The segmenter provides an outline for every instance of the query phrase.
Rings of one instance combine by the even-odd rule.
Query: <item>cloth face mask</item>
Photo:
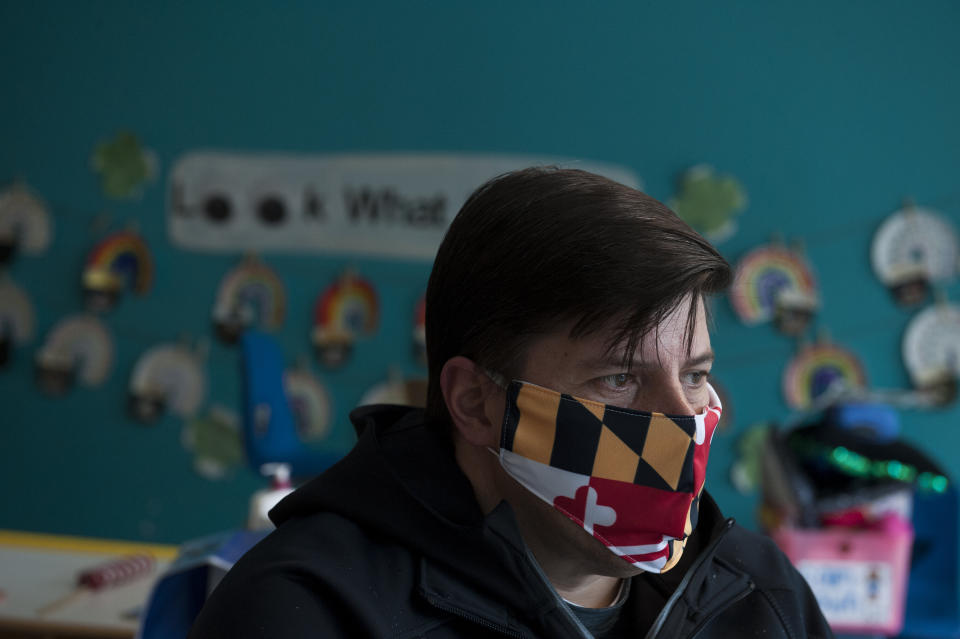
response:
[[[514,381],[507,386],[507,402],[502,430],[499,455],[500,465],[524,487],[583,528],[628,563],[649,572],[666,572],[678,562],[687,539],[697,524],[699,498],[704,482],[710,444],[721,414],[721,404],[713,388],[708,383],[709,407],[696,416],[669,416],[621,408],[564,394],[526,382]]]

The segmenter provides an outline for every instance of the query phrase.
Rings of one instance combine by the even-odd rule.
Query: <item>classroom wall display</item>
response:
[[[76,314],[60,320],[51,330],[35,358],[37,383],[44,392],[51,395],[61,395],[70,389],[77,380],[86,387],[95,387],[104,383],[111,372],[114,362],[114,342],[108,327],[96,316],[88,314]]]
[[[103,141],[97,144],[91,157],[92,169],[100,175],[102,192],[105,196],[112,199],[128,199],[140,196],[146,183],[155,177],[158,163],[154,152],[144,147],[137,135],[129,131],[120,131],[111,139]]]
[[[239,350],[213,338],[212,313],[220,279],[252,249],[281,279],[287,301],[284,325],[269,330],[286,356],[281,372],[309,349],[316,296],[349,265],[375,286],[382,312],[378,332],[357,341],[350,361],[333,372],[309,361],[331,397],[330,449],[346,453],[354,436],[348,415],[364,393],[396,366],[404,379],[426,374],[410,351],[414,307],[429,276],[430,258],[396,256],[392,245],[436,231],[411,225],[429,213],[403,202],[427,202],[450,189],[438,180],[423,186],[357,172],[358,182],[323,171],[337,182],[321,206],[294,181],[289,201],[259,203],[274,184],[225,176],[225,199],[205,190],[221,178],[175,167],[197,151],[260,159],[360,156],[505,157],[523,162],[595,157],[572,167],[618,166],[643,179],[645,191],[662,202],[679,193],[678,176],[701,160],[738,179],[750,198],[719,251],[732,263],[777,233],[803,240],[823,304],[814,321],[829,325],[836,340],[862,357],[872,383],[895,389],[911,385],[899,348],[910,315],[896,307],[870,267],[870,244],[880,224],[907,195],[958,224],[957,151],[960,146],[960,83],[929,81],[955,76],[957,3],[872,2],[866,15],[859,3],[833,3],[824,11],[798,11],[784,3],[584,3],[546,12],[532,3],[511,4],[511,20],[486,3],[299,3],[284,12],[251,0],[238,0],[230,12],[212,2],[148,9],[135,3],[110,3],[111,11],[92,11],[85,3],[0,2],[0,59],[7,59],[0,133],[0,194],[22,176],[48,216],[48,249],[39,259],[28,252],[26,239],[45,235],[22,231],[9,274],[35,307],[35,340],[17,348],[0,377],[0,472],[4,493],[0,528],[175,543],[238,524],[264,478],[244,464],[214,484],[197,476],[179,439],[183,418],[165,414],[154,428],[138,428],[124,410],[133,366],[141,353],[180,334],[210,335],[207,401],[240,413],[245,397]],[[55,322],[80,310],[80,272],[94,243],[133,220],[154,254],[155,283],[144,298],[128,289],[104,320],[117,342],[115,371],[95,390],[81,386],[53,402],[36,387],[34,356]],[[711,339],[717,358],[715,369],[737,407],[736,421],[711,453],[707,484],[726,515],[754,527],[755,498],[741,496],[728,480],[736,439],[747,426],[786,414],[780,379],[794,346],[770,326],[744,326],[726,300],[713,305]],[[88,161],[96,144],[124,128],[158,154],[158,182],[142,184],[142,198],[107,199]],[[960,401],[942,410],[903,410],[904,427],[918,442],[946,451],[960,448]],[[339,215],[354,247],[313,219],[323,211],[329,225]],[[118,223],[96,231],[90,221],[103,212]],[[683,29],[649,29],[636,39],[637,24],[683,25]],[[945,466],[960,477],[960,456],[946,456]],[[960,278],[943,284],[953,299],[960,295]],[[357,223],[351,227],[347,195],[357,204]],[[262,34],[269,46],[250,47],[251,33]],[[450,192],[444,210],[452,216],[458,204]],[[571,32],[582,33],[579,47],[566,46]],[[426,256],[426,241],[410,252]]]
[[[205,348],[192,349],[185,344],[168,343],[157,345],[144,352],[137,360],[130,378],[128,401],[128,413],[135,419],[143,423],[152,423],[164,413],[169,412],[181,417],[192,417],[200,407],[207,395],[207,378],[204,366]]]
[[[35,317],[33,305],[25,291],[18,286],[9,275],[0,274],[0,368],[4,367],[10,360],[14,349],[27,343],[33,339],[35,328]]]
[[[88,310],[96,312],[107,311],[114,307],[125,290],[131,290],[140,295],[146,294],[152,288],[154,273],[153,255],[146,241],[138,232],[131,230],[113,232],[97,243],[88,255],[81,279],[85,304]]]
[[[886,218],[875,234],[871,248],[871,261],[874,272],[899,304],[909,306],[920,304],[927,298],[931,283],[948,283],[954,279],[960,266],[960,248],[955,228],[940,212],[909,204]]]
[[[789,406],[795,409],[805,409],[811,407],[817,399],[826,393],[835,393],[842,389],[850,391],[861,390],[867,388],[867,378],[863,367],[858,357],[852,352],[836,344],[822,341],[818,343],[803,346],[784,370],[782,381],[783,394]]]
[[[688,169],[680,179],[678,193],[669,202],[670,208],[680,217],[713,243],[721,243],[734,235],[737,229],[736,218],[747,205],[748,200],[744,188],[735,177],[728,175],[718,175],[712,166],[701,164]]]
[[[285,320],[287,303],[285,287],[276,272],[257,257],[250,255],[225,275],[220,282],[212,314],[216,334],[224,343],[235,344],[243,330],[253,328],[268,330],[275,330],[281,327]]]
[[[819,306],[818,286],[811,267],[800,252],[775,243],[752,249],[737,264],[734,282],[730,291],[730,298],[734,309],[741,320],[750,326],[772,320],[779,331],[787,335],[797,336],[805,331]]]
[[[370,281],[362,277],[351,269],[344,272],[318,296],[315,304],[313,326],[311,338],[315,353],[319,361],[328,368],[337,368],[344,365],[349,358],[356,338],[371,335],[378,329],[380,311],[377,293]]]
[[[918,313],[910,322],[904,334],[902,345],[902,357],[913,385],[918,389],[928,391],[937,405],[945,405],[952,402],[957,396],[957,380],[960,375],[960,305],[944,302],[937,302]]]
[[[572,159],[522,155],[414,153],[372,154],[300,154],[255,152],[196,151],[184,154],[174,164],[170,174],[167,219],[171,241],[183,249],[211,252],[265,251],[349,254],[431,260],[450,222],[470,193],[481,183],[504,172],[534,165],[572,165],[639,188],[639,180],[631,170],[617,165]]]
[[[53,224],[47,204],[23,182],[15,182],[0,193],[0,266],[9,263],[18,252],[34,255],[42,254],[49,246],[52,240]]]

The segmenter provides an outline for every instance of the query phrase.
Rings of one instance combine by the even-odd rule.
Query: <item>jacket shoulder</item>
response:
[[[735,525],[718,548],[716,557],[749,576],[755,590],[744,604],[756,605],[758,596],[781,623],[788,637],[834,637],[832,632],[822,614],[814,596],[806,581],[771,538]]]
[[[207,600],[190,634],[190,638],[247,637],[274,637],[278,638],[362,636],[375,637],[402,637],[405,629],[439,622],[424,609],[426,605],[412,598],[419,560],[407,549],[334,513],[319,513],[288,520],[245,554],[229,571]]]
[[[791,584],[798,574],[789,560],[770,537],[747,529],[735,523],[717,550],[718,557],[750,575],[757,586],[776,587],[780,584]]]

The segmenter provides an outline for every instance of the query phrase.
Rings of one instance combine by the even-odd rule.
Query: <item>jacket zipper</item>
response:
[[[469,612],[431,595],[423,594],[430,604],[437,608],[458,616],[473,623],[477,624],[505,635],[520,639],[524,639],[524,635],[506,626],[494,623],[484,618]]]
[[[573,613],[569,607],[558,594],[536,560],[531,551],[527,547],[526,552],[528,563],[531,564],[543,584],[550,593],[556,605],[562,612],[566,619],[572,623],[579,633],[581,639],[593,639],[593,636]]]
[[[572,624],[578,633],[579,639],[594,639],[592,635],[573,613],[553,587],[530,550],[526,548],[526,557],[528,562],[532,567],[543,585],[549,592],[551,597],[563,616]],[[509,627],[495,623],[429,594],[423,593],[428,602],[435,607],[482,626],[513,637],[522,638],[526,636]]]
[[[711,542],[709,546],[700,553],[685,575],[681,582],[660,613],[644,639],[655,639],[665,623],[674,606],[686,589],[693,577],[708,558],[712,558],[716,548],[734,524],[734,520],[730,518],[725,521],[725,526]]]

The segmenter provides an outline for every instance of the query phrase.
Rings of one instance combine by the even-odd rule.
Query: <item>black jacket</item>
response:
[[[589,637],[544,576],[520,536],[512,511],[505,501],[485,517],[474,499],[471,485],[455,463],[451,444],[424,424],[422,411],[398,407],[375,407],[354,412],[360,441],[346,458],[281,502],[269,515],[279,527],[243,557],[215,589],[191,631],[191,639],[237,638],[406,637]],[[832,637],[807,584],[770,540],[724,520],[711,498],[701,499],[699,523],[678,565],[666,574],[637,576],[622,615],[637,628],[636,636],[703,639],[722,637]],[[662,597],[653,609],[643,593],[660,592]]]

